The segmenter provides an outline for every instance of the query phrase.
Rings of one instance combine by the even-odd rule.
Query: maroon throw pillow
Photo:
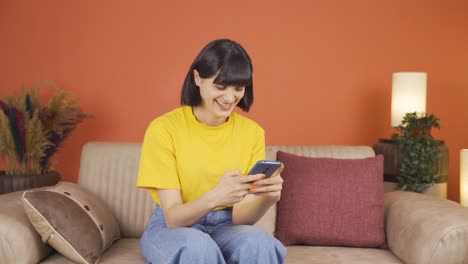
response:
[[[380,247],[385,245],[384,220],[384,210],[383,161],[383,155],[369,158],[357,159],[311,158],[279,151],[277,155],[279,161],[283,162],[285,166],[281,174],[284,180],[281,200],[278,203],[278,211],[276,237],[285,245],[347,246],[362,247]]]

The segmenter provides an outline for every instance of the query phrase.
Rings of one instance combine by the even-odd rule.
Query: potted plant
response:
[[[438,151],[443,141],[434,139],[431,134],[431,128],[440,128],[439,119],[433,114],[428,115],[412,112],[405,115],[400,125],[397,127],[398,133],[393,134],[392,138],[398,143],[401,161],[399,173],[396,177],[402,190],[411,191],[422,193],[426,192],[428,188],[438,181],[440,176],[438,167],[438,161],[442,152]]]
[[[23,189],[56,184],[60,179],[58,173],[53,170],[53,156],[60,148],[62,143],[76,126],[85,119],[91,117],[83,112],[81,108],[76,105],[77,100],[71,98],[69,93],[51,83],[44,83],[55,90],[46,104],[41,103],[40,96],[41,87],[27,90],[23,88],[19,96],[11,96],[0,101],[0,155],[4,161],[6,169],[0,173],[0,194]]]

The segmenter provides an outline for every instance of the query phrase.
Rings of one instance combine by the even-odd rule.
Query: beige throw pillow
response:
[[[93,264],[97,262],[102,253],[116,240],[120,238],[120,231],[117,223],[111,212],[102,201],[83,188],[76,184],[67,182],[62,182],[51,188],[46,190],[28,191],[24,192],[22,199],[27,214],[36,231],[41,235],[43,242],[47,243],[65,256],[77,263]]]

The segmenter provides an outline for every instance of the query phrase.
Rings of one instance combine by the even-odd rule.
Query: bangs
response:
[[[246,87],[252,85],[252,69],[249,61],[244,57],[239,54],[234,54],[227,59],[222,68],[220,68],[219,72],[213,83],[221,85],[226,85],[241,86]]]

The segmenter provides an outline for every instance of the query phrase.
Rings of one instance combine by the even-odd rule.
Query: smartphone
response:
[[[254,166],[248,173],[248,175],[257,174],[261,173],[268,177],[272,176],[273,173],[281,166],[281,162],[274,160],[259,160]]]

